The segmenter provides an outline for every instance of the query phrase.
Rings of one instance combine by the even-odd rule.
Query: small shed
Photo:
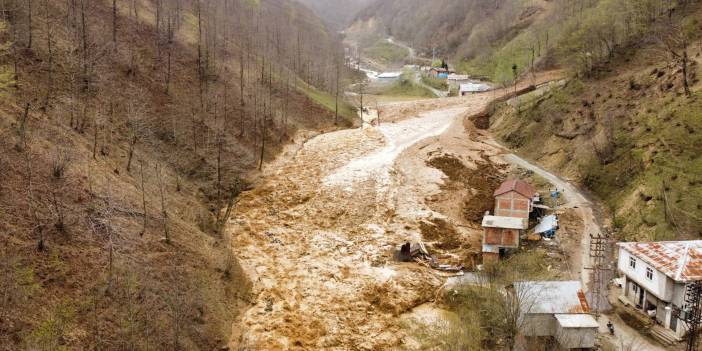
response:
[[[449,73],[448,69],[440,67],[432,67],[429,72],[433,77],[440,78],[448,78]]]
[[[459,91],[459,95],[464,96],[470,94],[478,93],[488,91],[490,90],[490,86],[486,84],[478,83],[468,83],[464,84],[460,84]]]
[[[520,334],[526,337],[553,337],[559,344],[562,349],[586,349],[593,348],[598,328],[598,323],[590,313],[590,308],[582,288],[581,281],[532,281],[530,282],[518,282],[513,284],[512,294],[524,308],[520,316]]]
[[[599,325],[596,319],[591,314],[556,314],[555,317],[557,321],[557,328],[555,337],[561,347],[565,349],[573,349],[594,348],[596,336]]]

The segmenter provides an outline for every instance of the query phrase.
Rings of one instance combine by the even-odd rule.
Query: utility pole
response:
[[[689,284],[686,289],[685,299],[685,303],[682,308],[676,307],[674,305],[673,318],[677,318],[687,325],[688,333],[686,351],[698,351],[698,332],[700,325],[702,322],[702,282],[696,281]]]
[[[605,235],[599,234],[594,235],[590,233],[590,250],[589,254],[592,266],[584,268],[592,271],[591,290],[591,309],[597,316],[602,311],[608,308],[607,293],[607,283],[609,275],[607,272],[612,271],[611,267],[607,266],[606,262],[611,245],[610,234],[606,233]]]

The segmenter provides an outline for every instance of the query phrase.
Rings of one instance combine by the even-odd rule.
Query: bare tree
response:
[[[691,96],[688,77],[688,73],[690,60],[688,53],[689,46],[695,32],[695,25],[693,21],[685,18],[677,19],[671,14],[668,21],[657,31],[657,39],[660,45],[669,55],[672,62],[680,68],[680,72],[683,85],[684,91],[687,96]],[[682,7],[683,11],[686,8]]]
[[[164,238],[166,243],[170,243],[170,240],[168,224],[168,216],[166,208],[166,203],[165,188],[164,184],[162,168],[161,164],[157,164],[157,175],[158,179],[159,191],[161,202],[161,207],[162,225],[164,233]]]

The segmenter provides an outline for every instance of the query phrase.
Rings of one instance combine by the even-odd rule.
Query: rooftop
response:
[[[537,192],[530,184],[525,181],[516,179],[512,179],[504,182],[501,185],[494,193],[494,196],[498,196],[509,192],[514,191],[530,199],[534,197]]]
[[[490,90],[490,86],[486,84],[472,83],[467,83],[465,84],[460,84],[460,91],[463,92],[482,92]]]
[[[647,263],[673,280],[682,282],[702,280],[702,240],[696,240],[692,241],[677,241],[655,242],[637,242],[619,243],[618,245],[636,257]]]
[[[558,227],[558,217],[555,215],[548,215],[543,218],[539,224],[535,227],[534,232],[536,234],[544,233],[549,231],[554,230]]]
[[[522,230],[527,228],[527,224],[524,218],[484,215],[482,223],[482,227],[493,228],[514,229],[518,229]]]
[[[514,283],[514,287],[517,294],[522,298],[533,300],[532,306],[527,313],[532,314],[576,314],[589,313],[590,309],[581,285],[581,281],[543,281],[537,282],[533,281],[531,282],[520,282]]]
[[[555,317],[560,325],[564,328],[598,328],[599,326],[598,322],[592,315],[588,314],[556,314]]]

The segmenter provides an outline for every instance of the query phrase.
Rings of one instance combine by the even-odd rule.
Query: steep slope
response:
[[[702,106],[700,102],[702,50],[699,43],[702,31],[698,18],[701,13],[698,5],[688,7],[678,3],[673,15],[655,10],[646,29],[628,38],[616,29],[608,33],[616,39],[614,52],[589,57],[592,61],[581,67],[581,77],[572,79],[563,89],[557,87],[536,92],[522,99],[498,106],[491,120],[491,128],[510,147],[576,180],[606,202],[614,216],[615,229],[622,240],[698,239],[702,234],[702,194],[700,186],[702,138]],[[690,95],[686,96],[683,72],[687,72]],[[598,28],[581,28],[581,33],[596,33]],[[672,52],[688,57],[685,66]],[[607,21],[597,21],[598,25],[607,25]],[[632,29],[636,29],[636,21],[631,21]]]
[[[479,56],[488,54],[508,42],[523,31],[542,19],[552,6],[548,1],[536,1],[526,2],[514,0],[481,1],[447,0],[428,1],[414,0],[389,0],[376,2],[365,9],[358,15],[354,23],[345,32],[364,46],[372,44],[376,37],[392,36],[406,43],[412,43],[421,55],[431,57],[434,53],[441,57],[464,60],[470,60]]]
[[[311,9],[331,27],[336,30],[340,30],[345,28],[361,10],[377,0],[297,0]]]
[[[333,111],[316,102],[330,100],[339,47],[320,20],[303,7],[287,0],[195,1],[166,0],[106,1],[17,1],[2,1],[0,29],[0,232],[0,350],[41,349],[165,350],[213,350],[236,338],[238,313],[247,306],[249,281],[241,274],[227,238],[220,230],[225,208],[232,206],[239,192],[249,187],[261,162],[266,163],[301,129],[335,129]]]

